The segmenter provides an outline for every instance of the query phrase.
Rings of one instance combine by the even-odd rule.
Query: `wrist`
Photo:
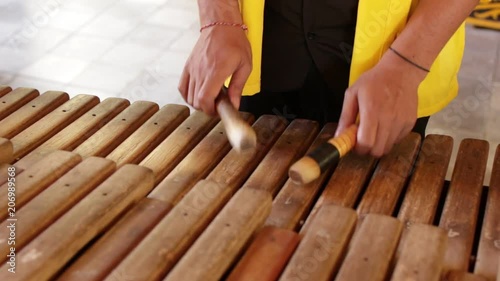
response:
[[[428,73],[428,72],[416,66],[402,58],[397,54],[391,50],[387,50],[383,56],[379,63],[382,68],[387,69],[400,75],[409,78],[413,81],[417,82],[419,84],[424,80]]]
[[[225,22],[237,24],[243,24],[243,22],[239,8],[239,2],[236,0],[198,0],[199,11],[200,19],[200,24],[203,26],[209,24],[213,22]]]

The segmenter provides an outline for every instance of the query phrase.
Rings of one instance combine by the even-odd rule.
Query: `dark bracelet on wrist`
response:
[[[391,47],[388,48],[401,58],[407,62],[420,69],[427,72],[430,72],[430,70],[423,67],[414,62],[407,58]]]

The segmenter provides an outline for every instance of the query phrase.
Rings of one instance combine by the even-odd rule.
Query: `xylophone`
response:
[[[453,139],[443,135],[428,135],[423,141],[418,134],[410,134],[387,155],[380,159],[348,153],[335,167],[330,167],[315,181],[302,186],[288,179],[288,168],[299,158],[333,136],[337,125],[328,124],[321,128],[315,121],[297,120],[287,123],[277,116],[263,116],[256,120],[251,114],[241,113],[241,117],[254,127],[258,140],[256,148],[239,153],[231,149],[220,120],[180,105],[167,105],[161,108],[155,103],[144,101],[131,102],[121,98],[109,98],[102,101],[91,95],[78,95],[71,98],[64,92],[50,91],[40,95],[36,89],[1,86],[0,91],[0,255],[0,280],[98,280],[121,281],[152,280],[433,280],[499,280],[500,230],[500,147],[497,146],[490,186],[483,187],[489,144],[484,140],[468,139],[461,141],[451,180],[446,182],[445,176],[451,158]]]

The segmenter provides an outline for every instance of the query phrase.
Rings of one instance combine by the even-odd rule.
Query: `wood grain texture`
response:
[[[234,261],[252,235],[264,222],[271,209],[272,201],[272,197],[268,191],[252,189],[240,189],[235,195],[221,211],[220,213],[190,248],[164,280],[190,280],[194,281],[199,280],[207,281],[214,280],[219,280],[225,272]]]
[[[12,91],[12,88],[8,86],[4,85],[0,85],[0,97],[2,97],[11,91]]]
[[[2,120],[6,117],[20,108],[25,104],[36,98],[40,94],[37,90],[30,88],[18,88],[10,92],[6,93],[2,96],[0,96],[0,120]]]
[[[254,172],[246,182],[244,186],[247,188],[252,188],[264,190],[271,192],[271,194],[276,195],[281,187],[285,182],[288,176],[288,170],[291,164],[301,156],[313,141],[318,132],[318,123],[311,120],[295,119],[288,127]]]
[[[420,281],[439,281],[443,270],[444,260],[447,244],[447,237],[446,232],[442,229],[434,226],[423,224],[415,224],[409,229],[405,231],[407,233],[401,247],[402,249],[392,276],[391,281],[405,281],[409,280]]]
[[[78,95],[62,105],[11,139],[14,145],[14,158],[20,158],[24,156],[67,126],[86,112],[99,103],[99,99],[97,97],[88,95]]]
[[[76,154],[64,151],[55,151],[39,162],[16,177],[16,211],[41,192],[63,175],[74,167],[81,161],[81,157]],[[8,183],[5,183],[0,189],[0,197],[4,206],[7,206],[7,187]],[[8,216],[8,212],[7,208],[0,208],[0,220],[4,220]]]
[[[398,199],[409,175],[414,163],[420,144],[420,135],[415,133],[411,133],[400,143],[395,146],[390,153],[381,159],[376,168],[366,191],[357,209],[361,221],[367,213],[374,213],[388,215],[392,215]]]
[[[211,180],[219,184],[234,193],[237,187],[240,187],[249,176],[261,162],[285,129],[287,124],[277,116],[271,115],[263,115],[252,125],[257,135],[257,146],[255,150],[244,151],[239,153],[234,150],[230,151],[207,177],[207,180]],[[261,174],[257,173],[251,176],[256,178],[261,177],[265,177],[265,171],[261,170]]]
[[[84,246],[102,231],[128,207],[146,195],[153,186],[153,177],[151,171],[142,167],[130,165],[125,165],[94,190],[74,207],[18,253],[17,267],[24,269],[17,271],[15,275],[8,272],[6,263],[0,270],[0,279],[16,281],[21,280],[46,280],[52,277]]]
[[[13,146],[11,142],[7,139],[0,137],[0,164],[6,164],[11,163],[14,158],[13,157]]]
[[[444,281],[487,281],[489,280],[479,275],[475,275],[464,271],[452,271],[447,274],[443,280]]]
[[[445,260],[445,265],[446,269],[455,270],[468,270],[470,258],[475,233],[480,204],[489,146],[488,142],[479,140],[464,139],[460,145],[449,189],[440,220],[439,226],[443,228],[448,232],[449,242]]]
[[[219,162],[230,150],[231,146],[228,140],[228,136],[225,134],[223,121],[218,123],[204,138],[157,186],[147,197],[167,202],[174,205],[201,179],[206,177]],[[241,118],[245,121],[251,123],[255,120],[251,114],[242,114]]]
[[[129,211],[102,237],[79,257],[57,280],[62,281],[66,281],[73,280],[77,281],[84,280],[88,281],[95,280],[102,280],[112,271],[117,264],[124,259],[127,255],[171,208],[170,204],[157,200],[147,198],[143,198]]]
[[[414,171],[412,176],[399,213],[398,218],[405,223],[422,223],[431,224],[434,220],[441,195],[453,147],[453,140],[451,137],[438,135],[428,135],[425,139],[418,157]]]
[[[196,111],[188,118],[149,154],[145,159],[140,162],[140,165],[148,168],[152,170],[155,176],[155,185],[159,183],[165,176],[171,172],[174,168],[201,140],[217,123],[218,119],[210,117],[199,111]]]
[[[143,101],[137,101],[120,113],[112,120],[91,136],[85,141],[73,150],[84,158],[94,156],[105,157],[128,137],[148,119],[160,109],[156,103]]]
[[[350,153],[341,159],[333,174],[319,199],[317,204],[318,208],[323,204],[334,204],[346,207],[354,207],[355,202],[361,192],[363,187],[369,179],[376,163],[375,158],[367,156],[361,156],[354,153]]]
[[[35,149],[16,163],[17,166],[25,169],[31,166],[50,153],[55,150],[72,150],[82,143],[117,115],[123,110],[130,105],[129,101],[119,98],[108,98],[94,107],[56,134]]]
[[[474,273],[484,276],[489,280],[494,281],[497,273],[500,269],[499,265],[500,261],[500,145],[497,146],[495,158],[493,162],[493,168],[491,174],[490,184],[488,190],[488,197],[480,238],[478,252],[474,269]]]
[[[343,257],[346,251],[353,232],[356,225],[357,216],[354,210],[333,205],[323,205],[311,223],[298,247],[287,266],[280,279],[281,280],[309,280],[313,281],[328,280],[332,280],[333,274],[338,271]]]
[[[199,181],[173,209],[157,225],[114,271],[112,276],[131,276],[138,279],[157,280],[163,277],[186,251],[205,228],[245,180],[273,144],[284,129],[285,125],[275,116],[263,116],[255,122],[254,126],[258,139],[256,151],[247,151],[239,153],[233,150],[227,155],[205,180]]]
[[[266,226],[260,230],[247,250],[227,279],[227,281],[252,281],[256,280],[263,281],[273,281],[278,279],[297,246],[300,240],[299,235],[295,232],[287,229],[283,229],[270,226]]]
[[[106,279],[110,281],[119,280],[125,276],[134,280],[161,280],[165,275],[172,268],[198,237],[231,197],[231,193],[224,187],[212,181],[202,180],[174,207],[138,245],[113,271]]]
[[[327,177],[329,177],[334,167],[332,166],[326,171],[316,180],[308,184],[303,184],[297,183],[290,179],[289,178],[274,200],[272,210],[270,215],[267,219],[265,225],[267,225],[294,230],[300,227],[301,223],[307,216],[307,214]],[[330,123],[325,125],[313,143],[309,150],[312,151],[318,146],[324,143],[334,136],[337,125],[333,123]]]
[[[389,216],[374,214],[368,214],[363,221],[354,235],[346,257],[335,280],[337,281],[350,280],[363,280],[378,281],[386,280],[390,267],[398,242],[402,228],[402,223],[398,220]]]
[[[148,120],[136,131],[109,154],[105,157],[112,160],[117,163],[117,167],[121,167],[125,164],[137,164],[142,160],[162,141],[189,116],[189,110],[187,106],[170,104],[165,106]]]
[[[49,187],[36,196],[21,209],[16,212],[17,223],[16,232],[16,249],[18,251],[39,234],[54,222],[109,176],[115,169],[115,165],[112,161],[104,159],[91,157],[78,164],[71,170],[62,176]],[[6,257],[9,251],[9,246],[3,241],[2,237],[8,237],[8,221],[4,221],[0,226],[0,249],[1,257]]]
[[[2,120],[0,122],[0,137],[11,138],[25,129],[70,99],[69,98],[68,94],[63,92],[49,91],[39,96],[26,104]]]

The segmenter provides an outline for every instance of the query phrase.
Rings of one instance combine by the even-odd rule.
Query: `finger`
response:
[[[373,147],[377,136],[378,124],[378,115],[376,111],[370,108],[370,105],[365,104],[364,100],[360,100],[359,108],[360,116],[360,120],[358,132],[357,137],[357,141],[355,149],[356,152],[363,155],[369,153]]]
[[[379,123],[377,127],[376,138],[373,147],[370,152],[371,155],[378,158],[382,157],[385,154],[385,150],[387,146],[392,145],[388,143],[389,141],[389,137],[391,133],[391,127],[390,129],[391,124],[386,123]],[[399,132],[399,129],[395,131]]]
[[[215,105],[215,101],[220,92],[221,88],[222,88],[224,79],[221,77],[216,78],[210,78],[204,81],[203,85],[200,85],[199,92],[197,98],[197,102],[200,109],[204,112],[209,115],[216,115]]]
[[[251,72],[251,66],[244,65],[233,73],[228,89],[228,95],[230,99],[231,102],[235,108],[239,108],[242,92],[244,88],[246,82]]]
[[[399,142],[398,140],[399,136],[404,128],[400,130],[393,128],[390,133],[385,146],[384,150],[384,154],[389,154],[393,147]]]
[[[343,132],[346,128],[355,123],[359,111],[357,91],[352,89],[348,89],[345,94],[342,110],[335,136],[337,136]]]
[[[178,88],[178,89],[181,95],[186,102],[188,102],[188,93],[190,76],[189,73],[185,67],[182,73],[179,81]]]
[[[190,79],[189,81],[188,96],[187,103],[196,109],[198,109],[194,104],[195,87],[196,83],[195,79]]]
[[[397,136],[395,140],[395,143],[399,143],[400,142],[409,135],[413,127],[412,125],[408,125],[404,127],[403,127]]]

